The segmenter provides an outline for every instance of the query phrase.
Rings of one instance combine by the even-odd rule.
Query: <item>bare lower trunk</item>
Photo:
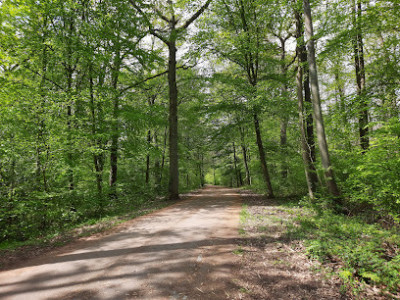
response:
[[[233,151],[234,165],[236,177],[237,187],[243,186],[243,180],[242,178],[240,168],[239,170],[238,165],[237,161],[238,161],[236,154],[236,146],[234,142],[233,143]]]
[[[368,109],[368,105],[365,96],[365,87],[366,83],[365,70],[364,47],[363,42],[363,38],[361,25],[362,11],[361,0],[354,0],[353,15],[353,25],[355,28],[355,35],[353,39],[354,50],[355,64],[357,87],[358,100],[359,108],[359,127],[360,145],[364,152],[369,149],[369,137],[368,135],[369,131],[368,127],[369,123]]]
[[[287,134],[288,118],[286,115],[281,119],[280,132],[280,148],[284,155],[282,159],[281,173],[282,179],[286,180],[288,176],[287,153]],[[284,79],[286,81],[287,71],[286,58],[286,45],[287,39],[280,37],[281,47],[281,72]],[[288,91],[288,87],[286,82],[282,86],[281,92],[282,96],[282,101],[287,102]]]
[[[287,152],[287,132],[288,120],[285,116],[281,121],[280,132],[280,143],[281,151],[283,151],[284,155],[282,163],[282,166],[281,175],[283,179],[287,179],[288,175],[288,168],[286,156]]]
[[[308,74],[304,80],[303,76],[304,72],[308,73],[308,68],[306,67],[307,59],[307,53],[304,42],[304,33],[302,17],[297,9],[295,12],[296,28],[297,50],[296,48],[298,60],[296,83],[297,85],[297,93],[299,117],[299,123],[301,134],[301,140],[302,156],[304,165],[309,195],[311,199],[315,198],[314,194],[318,183],[318,179],[314,163],[315,161],[315,152],[313,128],[313,121],[312,114],[307,112],[307,110],[304,104],[304,98],[311,103],[311,98],[309,84],[309,78]],[[303,88],[304,90],[304,97],[303,94]]]
[[[165,163],[165,155],[167,147],[167,138],[168,128],[169,127],[165,128],[164,137],[164,141],[162,157],[161,163],[160,176],[160,182],[162,182],[164,169]]]
[[[249,167],[248,162],[248,156],[247,151],[248,153],[247,147],[244,145],[242,145],[242,150],[243,158],[246,174],[246,182],[250,187],[251,183],[251,176]]]
[[[97,123],[101,122],[101,120],[97,120],[96,115],[95,101],[94,90],[93,78],[92,65],[90,65],[89,79],[90,99],[91,117],[92,117],[91,121],[92,125],[91,131],[93,139],[93,143],[94,147],[101,146],[101,142],[97,140],[96,136],[98,132],[97,131]],[[103,184],[104,154],[102,153],[99,154],[95,152],[93,155],[93,162],[94,162],[96,182],[98,195],[102,196]]]
[[[114,90],[113,108],[112,117],[113,117],[112,124],[111,146],[110,149],[110,173],[109,177],[110,197],[115,199],[117,196],[117,190],[116,185],[118,177],[118,159],[119,137],[119,95],[117,91],[118,83],[119,79],[119,75],[121,64],[121,57],[119,47],[117,47],[116,55],[114,64],[113,68],[112,81],[112,86]]]
[[[154,177],[155,183],[157,188],[159,188],[161,183],[161,169],[160,160],[158,156],[157,156],[154,162],[154,167],[155,171],[154,172]],[[157,132],[154,132],[154,144],[155,144],[157,148],[159,148],[158,141],[158,137]]]
[[[259,152],[260,160],[261,165],[264,179],[267,186],[268,193],[268,197],[270,198],[274,198],[274,195],[271,183],[265,156],[265,152],[263,146],[263,145],[260,128],[259,123],[258,116],[255,112],[253,116],[254,120],[255,130],[256,134],[257,144]]]
[[[169,200],[179,199],[179,177],[178,154],[178,92],[176,78],[176,54],[177,50],[176,47],[176,43],[173,38],[169,43],[169,69],[168,73],[169,87],[169,101],[170,99],[169,108],[169,159],[170,163],[169,176]],[[175,33],[173,32],[171,35]]]
[[[324,171],[327,187],[329,191],[335,198],[336,204],[341,205],[340,193],[336,183],[330,159],[323,118],[320,97],[318,78],[316,60],[315,53],[314,36],[310,3],[309,0],[303,0],[305,17],[305,24],[308,41],[308,58],[310,75],[310,79],[313,102],[314,119],[316,124],[316,129],[322,164]]]
[[[244,167],[245,165],[246,177],[246,182],[250,187],[251,183],[251,178],[250,171],[248,163],[248,151],[245,142],[244,135],[245,133],[243,128],[239,126],[239,129],[241,137],[241,145],[243,157]]]
[[[150,176],[150,154],[148,153],[146,157],[146,168],[145,183],[148,184],[149,184]],[[151,132],[149,129],[148,133],[147,138],[148,147],[150,148],[152,138],[151,136]]]

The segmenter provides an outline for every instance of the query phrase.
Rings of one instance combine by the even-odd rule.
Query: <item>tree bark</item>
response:
[[[240,126],[239,125],[239,129],[241,137],[241,145],[243,157],[244,167],[245,165],[246,177],[246,182],[250,187],[251,183],[251,178],[250,171],[248,163],[248,151],[245,143],[244,134],[244,129]]]
[[[146,168],[145,183],[148,184],[149,184],[150,178],[150,153],[147,153],[146,158]],[[150,149],[152,137],[151,134],[151,130],[148,130],[147,139],[148,146]]]
[[[342,201],[340,197],[340,192],[335,179],[329,153],[328,144],[326,138],[324,123],[321,105],[319,88],[315,50],[313,26],[311,11],[309,0],[303,0],[304,8],[306,33],[308,40],[307,44],[308,48],[308,58],[310,77],[314,117],[321,159],[328,191],[334,196],[336,204],[342,205]]]
[[[234,166],[236,175],[237,187],[243,186],[243,182],[242,175],[240,169],[239,167],[238,169],[238,159],[236,153],[236,146],[234,142],[232,144],[233,148]]]
[[[287,179],[288,175],[288,167],[286,158],[287,150],[287,134],[288,118],[286,114],[281,118],[280,133],[280,144],[281,150],[284,154],[281,168],[281,175],[283,179]],[[286,43],[287,39],[280,37],[281,47],[281,73],[285,81],[283,84],[281,89],[282,99],[286,99],[288,92],[288,87],[286,83],[287,66],[285,61],[286,59]]]
[[[177,66],[176,55],[177,51],[176,46],[176,42],[173,36],[169,43],[169,67],[168,71],[169,91],[169,159],[170,163],[169,176],[169,199],[172,200],[179,199],[179,177],[178,154],[178,94],[176,74],[176,64]],[[177,33],[172,29],[171,36]]]
[[[365,89],[366,83],[365,68],[364,49],[361,18],[362,18],[362,9],[361,0],[354,0],[353,13],[353,24],[355,31],[353,40],[354,50],[355,65],[357,86],[357,90],[359,109],[359,129],[360,145],[364,153],[369,147],[369,137],[368,135],[369,131],[368,127],[369,123],[368,105],[365,96]]]
[[[288,118],[284,117],[281,119],[280,132],[280,143],[281,151],[283,151],[284,155],[282,163],[281,175],[283,179],[287,179],[288,175],[288,168],[286,156],[287,156],[287,132],[288,122]]]
[[[297,46],[296,48],[298,61],[296,81],[299,117],[299,123],[301,134],[301,138],[302,156],[305,169],[305,172],[309,195],[311,199],[316,198],[314,194],[318,183],[318,179],[314,163],[315,159],[315,151],[313,129],[313,121],[312,114],[307,112],[304,103],[303,88],[305,91],[305,97],[311,102],[309,83],[308,75],[304,81],[303,76],[304,72],[308,72],[308,68],[306,67],[307,61],[307,53],[304,42],[304,27],[302,17],[299,11],[295,9],[296,32]]]
[[[266,162],[265,153],[263,146],[263,144],[261,134],[258,116],[255,112],[253,116],[254,120],[254,123],[256,135],[258,150],[259,150],[260,160],[261,165],[264,179],[267,186],[268,193],[268,197],[270,198],[274,198],[274,195],[268,169]]]
[[[101,142],[97,140],[96,136],[97,134],[97,128],[96,113],[94,93],[93,75],[92,68],[92,63],[89,68],[89,79],[90,99],[92,120],[92,130],[93,144],[96,148],[101,145]],[[95,152],[93,155],[93,160],[95,168],[95,173],[98,195],[102,196],[103,184],[103,179],[104,157],[104,153],[99,153],[101,154]]]
[[[112,124],[111,146],[110,149],[110,173],[109,177],[110,195],[111,198],[117,198],[117,192],[116,185],[118,177],[118,159],[119,137],[119,95],[117,91],[119,76],[122,60],[121,61],[120,47],[118,44],[113,68],[112,77],[112,86],[114,90],[113,108],[112,117],[113,117]]]

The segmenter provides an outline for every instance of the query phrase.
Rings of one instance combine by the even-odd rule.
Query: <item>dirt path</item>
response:
[[[87,239],[62,248],[54,255],[24,262],[24,266],[0,273],[0,299],[157,299],[233,299],[238,288],[232,280],[237,272],[239,257],[233,253],[237,246],[240,205],[240,196],[232,189],[210,187],[187,200],[147,216],[136,219],[126,223],[108,235],[99,239]]]
[[[306,257],[302,240],[293,239],[287,233],[288,226],[297,215],[304,213],[303,209],[286,207],[278,204],[277,202],[249,192],[242,191],[242,201],[245,206],[240,225],[241,245],[236,252],[240,255],[241,270],[234,282],[239,286],[239,298],[249,300],[257,299],[270,300],[330,300],[353,299],[341,291],[341,283],[334,274],[328,275],[321,264]],[[373,298],[360,298],[364,299],[375,299]]]

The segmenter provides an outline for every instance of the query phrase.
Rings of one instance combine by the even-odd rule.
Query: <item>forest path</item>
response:
[[[88,238],[59,249],[54,255],[29,261],[22,267],[0,273],[0,299],[156,299],[225,299],[234,298],[238,288],[232,280],[238,272],[238,256],[233,254],[238,242],[239,213],[241,209],[239,193],[232,189],[216,187],[207,187],[199,194],[155,213],[126,222],[111,233],[99,239]]]

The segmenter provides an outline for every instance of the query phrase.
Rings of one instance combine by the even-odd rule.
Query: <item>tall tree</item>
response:
[[[340,205],[342,204],[340,196],[340,192],[335,179],[330,158],[323,117],[320,96],[315,49],[315,40],[311,9],[309,0],[303,0],[305,21],[305,27],[308,40],[307,44],[308,50],[308,58],[310,77],[310,82],[312,94],[312,99],[314,118],[316,128],[317,136],[323,169],[328,190],[335,198],[336,203]]]
[[[202,13],[208,8],[212,0],[207,0],[204,5],[199,8],[191,17],[185,20],[178,19],[175,10],[174,4],[172,0],[167,1],[166,13],[161,12],[154,4],[153,8],[157,16],[166,23],[166,28],[162,29],[155,28],[149,14],[144,12],[142,8],[133,0],[130,1],[134,8],[144,16],[147,21],[150,33],[162,41],[168,48],[168,72],[169,94],[169,161],[170,165],[169,172],[169,197],[171,200],[179,198],[179,173],[178,150],[178,99],[177,76],[177,41],[194,21],[199,18]],[[179,26],[177,25],[183,23]]]
[[[296,79],[297,93],[299,117],[299,124],[301,136],[301,143],[302,153],[309,195],[311,199],[315,198],[314,192],[315,193],[318,181],[315,165],[315,152],[312,114],[308,110],[305,104],[305,98],[310,102],[311,102],[307,60],[307,52],[304,39],[304,29],[301,5],[301,1],[295,1],[294,6],[294,11],[296,26],[296,33],[297,45],[296,49],[297,53],[297,74]]]

